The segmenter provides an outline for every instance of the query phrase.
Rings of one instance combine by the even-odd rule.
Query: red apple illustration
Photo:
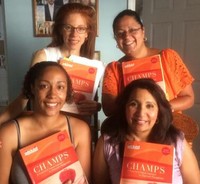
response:
[[[70,181],[74,182],[76,175],[76,173],[74,169],[64,169],[60,174],[59,176],[60,180],[63,184],[66,182],[72,180]]]

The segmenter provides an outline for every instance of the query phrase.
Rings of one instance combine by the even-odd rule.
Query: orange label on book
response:
[[[151,78],[159,84],[166,94],[166,92],[164,78],[161,60],[160,57],[160,55],[154,55],[156,56],[146,57],[148,58],[137,59],[132,61],[122,62],[122,67],[124,84],[125,86],[129,84],[132,81],[137,79],[146,78]]]
[[[62,183],[70,180],[73,182],[77,180],[81,177],[85,177],[75,151],[66,131],[62,131],[64,132],[59,132],[41,140],[34,143],[21,149],[20,148],[20,153],[32,182],[32,183],[36,184],[49,184]]]
[[[83,64],[73,62],[68,59],[61,59],[59,62],[65,69],[69,75],[72,81],[72,85],[74,90],[76,91],[80,91],[88,93],[93,93],[93,90],[96,76],[97,70],[97,68],[85,65],[81,65]]]
[[[143,142],[133,141],[129,141],[125,143],[125,148],[122,168],[120,184],[130,184],[133,182],[138,182],[138,183],[142,182],[143,184],[147,184],[151,182],[162,184],[172,184],[173,167],[174,147],[169,145],[158,144]]]

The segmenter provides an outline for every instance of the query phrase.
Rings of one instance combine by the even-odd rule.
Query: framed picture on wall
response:
[[[136,0],[127,0],[127,8],[133,10],[137,9],[135,8],[136,6]]]
[[[54,23],[55,16],[60,7],[65,4],[74,2],[76,3],[80,3],[88,5],[94,7],[97,12],[97,37],[98,35],[98,0],[33,0],[33,13],[34,31],[34,36],[39,37],[50,37],[52,32],[52,26]]]

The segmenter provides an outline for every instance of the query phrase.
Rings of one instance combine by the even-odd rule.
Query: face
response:
[[[55,0],[47,0],[47,4],[48,3],[52,5],[54,4]]]
[[[157,103],[152,95],[145,89],[136,89],[130,96],[130,97],[126,105],[126,116],[129,128],[130,133],[133,134],[131,133],[138,135],[144,135],[148,136],[156,122],[158,114],[158,107]]]
[[[115,37],[119,48],[125,55],[130,56],[134,56],[134,52],[135,53],[139,52],[142,47],[145,46],[144,41],[144,28],[141,28],[141,26],[133,17],[129,16],[123,16],[118,22],[116,26]]]
[[[34,108],[36,112],[38,112],[42,113],[46,115],[54,115],[58,113],[64,104],[66,100],[67,88],[67,80],[65,74],[60,68],[53,66],[49,67],[47,67],[44,71],[42,76],[38,79],[35,82],[35,84],[33,88],[32,86],[32,91],[34,95]]]
[[[66,17],[64,21],[65,26],[63,28],[63,36],[65,47],[70,50],[80,51],[80,49],[83,43],[84,43],[88,36],[87,28],[87,24],[85,19],[81,14],[77,13],[73,13]],[[83,29],[87,30],[84,33]],[[75,29],[73,28],[77,28],[80,30]],[[71,30],[70,28],[71,26]]]

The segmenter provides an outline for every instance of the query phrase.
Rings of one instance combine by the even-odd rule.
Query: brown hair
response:
[[[52,36],[52,42],[48,45],[53,47],[57,46],[61,46],[64,42],[63,39],[62,30],[64,22],[65,17],[73,13],[80,13],[86,20],[87,25],[88,29],[88,37],[85,41],[81,47],[80,54],[80,56],[86,57],[92,59],[94,54],[95,45],[96,33],[96,12],[94,8],[90,6],[85,5],[78,3],[67,3],[60,8],[56,15],[55,20],[53,27]]]

